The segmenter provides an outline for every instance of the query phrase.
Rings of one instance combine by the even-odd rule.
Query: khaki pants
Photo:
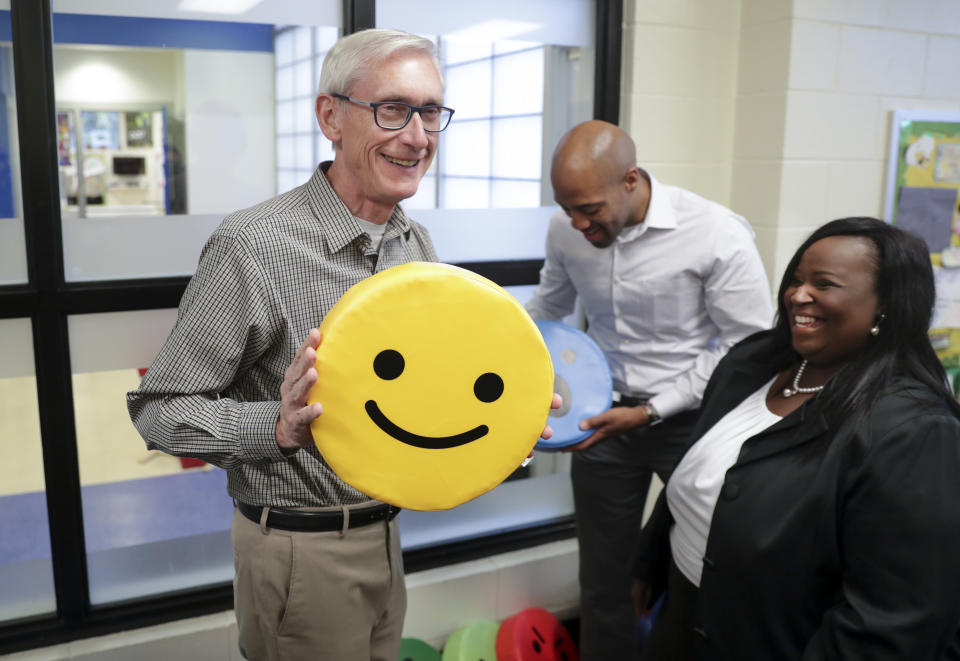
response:
[[[373,524],[340,532],[291,532],[266,528],[252,522],[235,510],[232,527],[235,566],[234,595],[241,653],[252,661],[312,661],[328,659],[338,661],[396,661],[399,652],[406,601],[399,536],[396,522]]]

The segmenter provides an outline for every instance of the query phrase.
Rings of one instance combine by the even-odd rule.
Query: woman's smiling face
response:
[[[783,302],[789,317],[793,348],[814,366],[835,367],[848,360],[862,348],[870,338],[870,328],[875,325],[880,315],[876,289],[877,254],[875,246],[869,239],[853,236],[838,235],[824,238],[814,243],[804,252],[784,294]]]

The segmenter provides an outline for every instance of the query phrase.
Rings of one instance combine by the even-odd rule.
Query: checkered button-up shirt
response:
[[[280,388],[285,372],[310,329],[318,326],[331,307],[350,287],[374,273],[409,261],[437,261],[427,229],[409,219],[398,205],[390,217],[378,253],[371,248],[369,238],[334,191],[324,174],[330,162],[322,164],[306,184],[258,205],[229,215],[211,236],[201,254],[198,267],[181,300],[176,325],[138,387],[126,396],[130,416],[149,447],[174,455],[199,458],[228,470],[228,491],[233,498],[254,505],[279,507],[349,505],[370,499],[340,480],[313,446],[288,457],[281,454],[274,437],[280,406]]]

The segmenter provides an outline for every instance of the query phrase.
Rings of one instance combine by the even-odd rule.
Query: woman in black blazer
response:
[[[693,444],[671,477],[643,531],[637,557],[635,594],[639,611],[646,609],[666,586],[667,594],[644,649],[644,661],[669,659],[768,660],[820,659],[921,661],[960,658],[960,410],[927,336],[935,295],[929,253],[923,241],[873,218],[850,218],[831,222],[814,232],[793,255],[780,287],[776,327],[740,342],[718,365],[706,390]]]

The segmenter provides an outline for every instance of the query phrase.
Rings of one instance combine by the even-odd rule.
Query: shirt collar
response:
[[[314,214],[320,224],[329,247],[333,252],[337,252],[362,236],[367,236],[366,232],[355,219],[353,215],[336,193],[326,176],[326,172],[332,164],[332,161],[325,161],[319,165],[307,183],[306,188]],[[383,239],[385,241],[399,235],[408,235],[411,228],[410,220],[398,203],[387,222],[387,226]]]
[[[637,225],[625,228],[618,238],[627,241],[637,238],[651,228],[669,230],[676,229],[678,225],[677,215],[669,199],[667,190],[657,179],[642,169],[641,174],[647,177],[650,187],[650,198],[643,222]]]

